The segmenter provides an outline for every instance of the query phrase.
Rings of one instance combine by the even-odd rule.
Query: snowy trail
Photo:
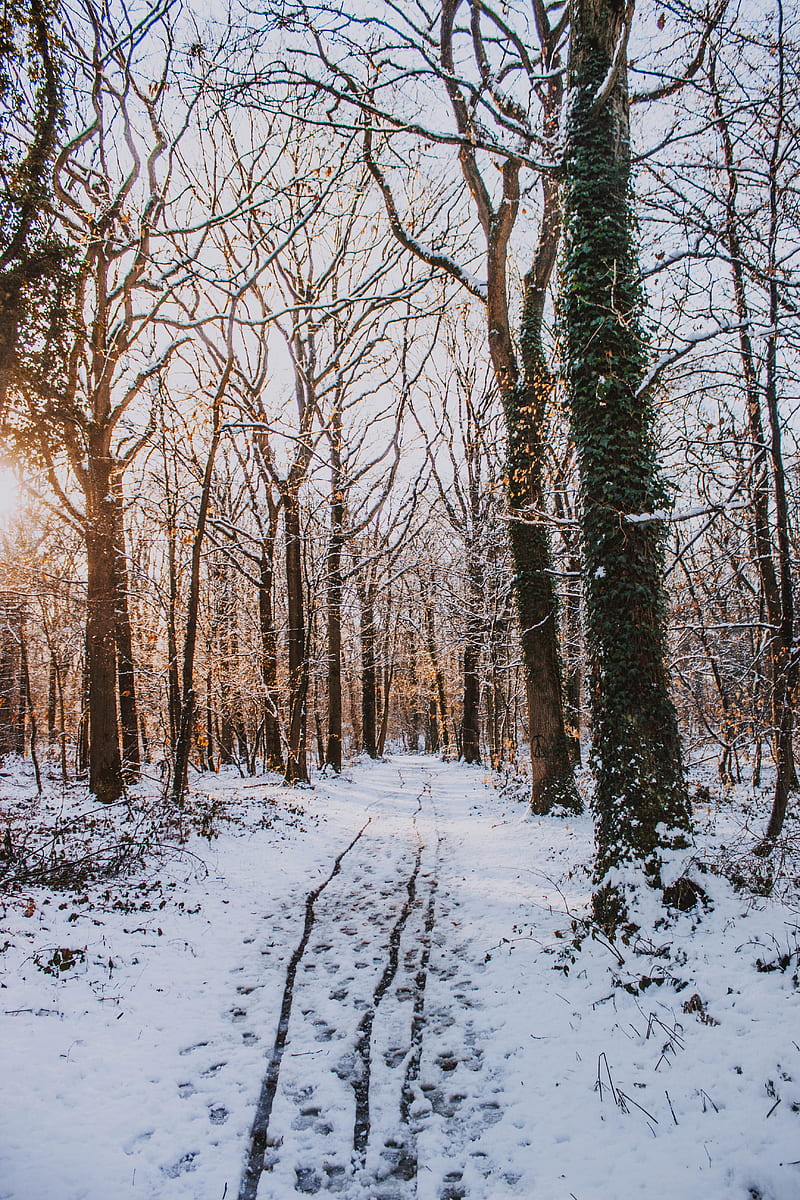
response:
[[[381,772],[384,797],[361,830],[336,859],[330,875],[307,895],[304,932],[288,966],[281,1015],[250,1137],[250,1147],[238,1200],[331,1192],[344,1196],[397,1200],[419,1195],[419,1141],[431,1111],[466,1131],[465,1116],[457,1111],[468,1096],[446,1085],[459,1060],[446,1050],[426,1063],[429,1078],[421,1085],[420,1071],[427,1044],[426,990],[436,926],[437,868],[442,849],[430,771],[425,764],[407,762]],[[467,1196],[462,1171],[453,1165],[431,1193],[446,1200]],[[439,1010],[433,1023],[443,1029],[457,1022],[455,1015]],[[463,990],[452,997],[452,1008],[462,1008]],[[473,1066],[479,1067],[480,1055],[470,1054]],[[450,1146],[459,1140],[454,1127]]]
[[[680,913],[639,947],[590,940],[573,947],[571,914],[586,912],[591,888],[591,815],[565,820],[536,818],[488,773],[424,755],[355,765],[307,791],[284,789],[274,777],[247,781],[231,772],[194,779],[194,837],[174,858],[154,862],[131,877],[90,885],[81,893],[32,889],[0,905],[0,1068],[7,1083],[7,1103],[0,1107],[0,1200],[288,1200],[303,1195],[368,1200],[795,1200],[800,1193],[800,1037],[797,1032],[800,931],[795,910],[770,901],[746,902],[724,879],[708,874],[714,907],[701,916]],[[736,811],[719,809],[697,853],[736,837]]]

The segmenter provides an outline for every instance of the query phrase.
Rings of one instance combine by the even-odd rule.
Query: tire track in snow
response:
[[[422,797],[431,790],[429,780],[417,798],[417,809],[412,818],[418,843],[412,872],[406,882],[406,899],[391,930],[389,941],[389,957],[374,992],[372,1003],[365,1012],[359,1024],[355,1050],[359,1061],[352,1081],[356,1101],[353,1140],[354,1164],[357,1170],[364,1167],[371,1128],[370,1107],[370,1086],[372,1070],[372,1035],[375,1015],[382,1000],[395,978],[399,964],[401,938],[408,919],[416,904],[417,884],[425,845],[419,832],[417,819],[422,809]]]
[[[417,1132],[413,1117],[412,1108],[418,1093],[426,1017],[425,1007],[433,934],[436,922],[436,900],[439,886],[438,873],[443,836],[438,832],[438,816],[432,795],[431,781],[429,778],[418,798],[419,806],[416,816],[420,814],[422,797],[428,795],[434,822],[436,842],[435,858],[428,876],[427,902],[421,897],[415,903],[424,908],[424,916],[418,935],[419,962],[415,970],[410,971],[409,999],[413,1000],[408,1049],[401,1059],[405,1066],[399,1099],[399,1138],[385,1140],[382,1157],[391,1164],[386,1178],[409,1183],[416,1180],[418,1172]]]
[[[372,1003],[364,1013],[359,1024],[355,1050],[358,1061],[352,1084],[355,1095],[355,1116],[353,1138],[354,1161],[357,1169],[364,1165],[371,1126],[370,1111],[370,1090],[372,1059],[372,1034],[375,1015],[382,1000],[394,980],[399,964],[399,952],[402,933],[415,902],[417,880],[420,868],[423,846],[421,842],[417,850],[413,871],[406,883],[407,896],[390,934],[389,956],[373,996]]]
[[[416,1178],[418,1170],[417,1134],[412,1124],[412,1108],[419,1082],[423,1045],[423,1036],[426,1022],[425,1003],[433,934],[436,918],[436,901],[438,889],[438,877],[435,870],[430,882],[421,940],[420,964],[414,977],[414,998],[409,1050],[400,1099],[400,1121],[405,1130],[405,1139],[395,1173],[406,1179]],[[438,867],[439,845],[435,867]]]
[[[340,856],[329,878],[308,896],[305,933],[289,965],[280,1023],[256,1113],[239,1200],[281,1200],[289,1195],[337,1192],[346,1200],[412,1200],[424,1182],[424,1194],[448,1200],[472,1195],[476,1169],[486,1179],[486,1155],[473,1149],[473,1140],[487,1122],[483,1109],[498,1106],[484,1098],[472,1072],[480,1072],[482,1054],[466,1021],[464,1046],[455,1046],[446,1031],[454,1022],[441,984],[459,969],[451,962],[439,963],[437,928],[447,900],[439,882],[444,844],[429,771],[416,772],[415,812],[398,810],[396,801],[413,781],[398,770],[399,793],[376,779],[385,811],[373,815],[370,837],[361,840],[359,851],[343,861],[366,831],[366,825]],[[445,1135],[446,1161],[435,1165],[433,1176],[418,1174],[435,1138]],[[337,873],[341,877],[314,911],[314,903]]]
[[[307,946],[315,920],[315,904],[322,892],[340,872],[342,861],[363,835],[373,818],[370,817],[350,843],[336,858],[332,870],[326,879],[308,894],[305,907],[305,919],[303,933],[288,965],[280,1014],[271,1056],[263,1082],[250,1135],[248,1155],[239,1190],[238,1200],[255,1200],[264,1165],[269,1123],[277,1087],[281,1063],[286,1043],[293,1002],[295,980],[298,966]]]

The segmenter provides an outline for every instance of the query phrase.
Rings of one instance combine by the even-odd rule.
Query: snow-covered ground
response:
[[[574,936],[588,905],[591,819],[536,819],[484,772],[420,756],[360,764],[303,792],[229,774],[199,780],[192,818],[198,828],[182,849],[165,847],[132,875],[61,892],[38,887],[13,893],[0,910],[3,1101],[0,1111],[0,1199],[5,1200],[278,1200],[299,1194],[337,1194],[347,1200],[489,1200],[518,1197],[534,1200],[720,1200],[731,1197],[795,1200],[800,1194],[800,1027],[797,979],[800,917],[790,898],[753,899],[711,872],[703,879],[713,905],[704,913],[679,914],[627,947]],[[697,855],[715,862],[740,834],[739,809],[729,804],[700,810]],[[38,818],[59,804],[67,816],[87,801],[53,792]],[[8,778],[0,811],[20,811],[20,792]],[[125,824],[119,811],[98,817],[98,839],[106,822]]]

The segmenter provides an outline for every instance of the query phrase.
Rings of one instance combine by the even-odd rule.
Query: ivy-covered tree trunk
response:
[[[581,474],[587,627],[593,674],[591,694],[597,823],[595,917],[611,932],[627,918],[627,892],[641,874],[651,885],[660,885],[663,851],[687,843],[691,820],[684,780],[676,715],[670,699],[666,670],[663,583],[663,521],[651,517],[665,508],[666,495],[658,473],[651,400],[641,385],[645,371],[646,349],[641,323],[643,299],[639,284],[630,191],[629,140],[625,53],[633,3],[622,0],[577,0],[573,3],[567,103],[568,109],[562,195],[565,239],[561,307],[568,403]]]
[[[60,274],[64,283],[69,256],[64,246],[45,232],[51,188],[48,173],[57,147],[62,104],[57,7],[44,0],[29,0],[4,8],[0,63],[4,108],[2,139],[3,166],[2,221],[0,228],[0,414],[5,414],[7,399],[18,370],[18,354],[26,350],[26,325],[42,306],[45,326],[56,311],[51,284]]]

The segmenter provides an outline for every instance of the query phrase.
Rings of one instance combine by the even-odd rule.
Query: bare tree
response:
[[[504,409],[507,429],[509,527],[527,683],[532,762],[532,805],[545,813],[556,803],[579,808],[564,723],[558,647],[558,605],[550,567],[547,528],[541,520],[516,520],[542,511],[544,415],[553,387],[544,340],[545,305],[558,246],[559,213],[553,151],[562,91],[560,59],[567,21],[567,5],[534,4],[533,29],[522,15],[520,29],[508,15],[472,0],[447,0],[440,9],[390,10],[378,17],[350,15],[330,41],[318,10],[303,12],[303,25],[311,30],[315,63],[292,74],[360,114],[353,123],[363,127],[364,158],[381,194],[393,232],[404,248],[450,278],[486,306],[487,344]],[[522,173],[532,168],[536,172],[524,198],[541,188],[540,219],[532,238],[535,248],[522,283],[520,335],[516,339],[510,308],[509,251],[523,196]],[[448,177],[423,199],[403,205],[402,192],[414,193],[413,179],[385,164],[409,161],[416,176],[421,166],[417,147],[429,147],[441,177],[441,147],[453,147],[463,187]],[[414,84],[417,116],[410,122],[390,82],[414,78],[430,89],[423,100]],[[479,222],[479,250],[470,236],[472,218]],[[473,263],[483,260],[487,280],[476,279]],[[440,123],[419,115],[427,102]]]
[[[160,238],[172,173],[172,151],[187,127],[185,108],[165,121],[165,99],[172,63],[170,27],[166,18],[152,15],[134,36],[88,2],[61,27],[75,75],[70,81],[81,103],[74,116],[75,130],[57,154],[53,171],[54,204],[61,237],[75,247],[75,260],[67,294],[69,318],[52,323],[47,336],[47,362],[41,370],[17,374],[17,401],[10,420],[13,435],[40,459],[51,488],[67,516],[84,535],[87,554],[87,676],[89,683],[90,787],[102,802],[114,801],[124,784],[117,715],[117,651],[124,678],[127,764],[134,773],[138,765],[138,735],[133,720],[134,683],[126,618],[122,476],[152,432],[147,396],[149,386],[175,349],[177,336],[157,334],[159,316],[183,273],[166,243]],[[143,47],[149,34],[164,35],[166,49],[157,61]],[[80,504],[65,469],[78,486]]]

